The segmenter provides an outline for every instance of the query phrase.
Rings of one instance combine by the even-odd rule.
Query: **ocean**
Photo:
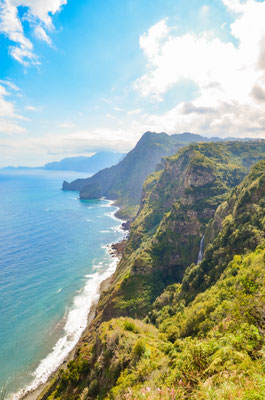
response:
[[[18,399],[25,389],[33,389],[40,383],[45,381],[52,371],[56,369],[78,340],[86,325],[87,317],[91,305],[98,297],[98,289],[101,282],[115,270],[116,260],[109,255],[106,245],[120,240],[124,234],[120,228],[121,221],[114,217],[115,208],[106,199],[86,201],[78,200],[78,192],[65,192],[60,190],[63,180],[72,180],[83,175],[80,173],[33,170],[25,171],[0,171],[0,389],[6,390],[7,398]]]

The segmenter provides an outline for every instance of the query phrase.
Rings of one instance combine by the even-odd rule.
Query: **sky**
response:
[[[54,0],[0,0],[0,166],[19,165],[37,166],[63,157],[86,155],[100,150],[129,151],[145,131],[174,133],[191,132],[207,136],[265,138],[265,0]]]

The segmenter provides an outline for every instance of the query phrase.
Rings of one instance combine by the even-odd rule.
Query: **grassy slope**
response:
[[[198,253],[200,239],[219,204],[226,199],[233,187],[240,182],[248,170],[250,164],[260,158],[265,156],[265,143],[261,146],[256,143],[221,143],[217,144],[203,144],[193,145],[179,151],[177,155],[167,159],[164,170],[151,175],[145,183],[142,205],[136,219],[132,224],[130,236],[124,255],[119,265],[113,281],[113,285],[101,299],[99,309],[104,311],[103,319],[108,319],[112,316],[127,316],[143,318],[155,299],[169,283],[181,281],[185,270],[189,265],[196,262]]]
[[[263,399],[265,395],[264,350],[265,308],[264,243],[254,251],[244,256],[236,255],[226,267],[220,279],[212,287],[201,293],[187,306],[177,300],[178,285],[169,286],[156,302],[153,309],[156,314],[156,326],[127,318],[120,318],[103,323],[91,343],[81,348],[75,361],[69,363],[67,371],[61,373],[61,380],[55,392],[51,395],[50,400],[55,398],[68,399],[184,399]]]
[[[203,262],[198,266],[191,265],[186,271],[182,282],[167,286],[164,291],[157,278],[153,262],[152,253],[148,251],[155,236],[155,245],[161,241],[157,231],[146,225],[141,233],[137,249],[131,237],[114,279],[112,289],[102,296],[94,326],[95,330],[88,333],[74,361],[70,363],[66,372],[62,372],[57,388],[49,399],[210,399],[265,399],[264,351],[265,313],[264,239],[265,225],[265,162],[260,161],[239,186],[229,193],[228,178],[221,178],[228,191],[220,194],[213,190],[212,200],[226,195],[226,199],[217,210],[213,220],[196,217],[200,224],[198,232],[206,228],[206,241],[208,245]],[[143,210],[161,181],[164,171],[148,178],[145,187]],[[247,168],[254,158],[260,158],[262,151],[257,152],[249,158],[250,151],[240,152],[248,158],[247,163],[237,164],[240,169]],[[166,221],[172,224],[171,213],[179,210],[174,203],[162,218],[158,232]],[[146,318],[145,323],[120,316],[128,314]],[[138,218],[142,218],[142,222],[135,226],[132,235],[138,234],[137,230],[145,221],[140,212]],[[184,177],[184,183],[194,176],[194,172]],[[103,318],[107,320],[114,316],[119,317],[99,325]],[[175,251],[174,245],[168,241],[168,247]],[[177,160],[179,156],[168,161],[169,165]],[[215,183],[217,174],[221,173],[219,168],[215,172]],[[186,197],[182,192],[179,202]],[[225,172],[226,177],[230,175],[229,168]],[[190,202],[191,210],[196,203]],[[188,164],[187,171],[192,170]],[[146,317],[147,309],[151,310]]]

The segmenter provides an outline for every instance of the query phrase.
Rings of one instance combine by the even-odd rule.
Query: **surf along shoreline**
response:
[[[68,362],[72,360],[78,348],[83,341],[87,331],[95,318],[97,305],[102,293],[108,289],[110,285],[112,277],[116,270],[118,264],[122,255],[123,243],[128,235],[129,229],[129,223],[115,216],[119,210],[119,207],[115,205],[115,201],[104,199],[109,201],[108,206],[117,208],[114,211],[109,213],[111,218],[112,217],[121,223],[117,228],[124,232],[121,239],[118,243],[113,242],[105,246],[106,250],[112,258],[113,262],[110,262],[109,268],[101,275],[107,275],[100,283],[95,297],[91,303],[87,317],[86,326],[82,332],[80,337],[74,346],[63,359],[53,372],[50,373],[45,382],[40,382],[36,387],[32,388],[28,385],[29,388],[24,389],[8,398],[8,400],[34,400],[45,399],[50,395],[57,385],[59,370],[64,369],[67,367]]]

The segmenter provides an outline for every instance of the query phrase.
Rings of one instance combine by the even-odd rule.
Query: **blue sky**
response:
[[[265,1],[215,0],[208,1],[192,0],[103,0],[0,0],[0,146],[1,156],[0,165],[37,165],[67,156],[84,155],[102,149],[128,151],[146,130],[174,133],[189,131],[209,136],[265,137],[265,115],[264,111],[265,93]]]

